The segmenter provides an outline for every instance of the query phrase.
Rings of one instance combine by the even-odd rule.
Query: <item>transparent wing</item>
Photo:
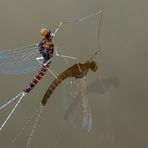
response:
[[[65,111],[64,116],[65,120],[67,120],[73,123],[75,127],[81,128],[81,129],[89,131],[91,129],[92,125],[92,121],[91,112],[88,101],[87,94],[87,86],[86,81],[83,77],[83,79],[74,80],[76,79],[67,80],[64,85],[64,97]]]
[[[41,56],[38,51],[38,49],[37,44],[30,44],[30,45],[15,49],[8,50],[4,51],[0,51],[0,72],[1,72],[9,74],[20,74],[29,72],[37,70],[39,68],[40,64],[41,63],[37,62],[36,58]]]

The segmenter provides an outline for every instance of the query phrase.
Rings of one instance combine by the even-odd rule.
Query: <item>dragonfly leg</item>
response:
[[[82,18],[78,18],[71,21],[63,21],[65,22],[61,21],[58,26],[55,30],[54,33],[50,34],[54,37],[55,37],[57,33],[62,27],[63,25],[68,24],[79,23],[88,19],[97,15],[102,14],[103,14],[103,10],[99,10],[101,11],[98,11],[94,13]]]
[[[100,15],[100,19],[98,31],[98,49],[100,50],[98,50],[94,53],[90,59],[90,60],[94,58],[97,54],[99,52],[100,52],[101,47],[100,46],[100,32],[102,21],[104,11],[103,10],[99,10],[101,11],[98,11],[87,16],[81,18],[77,18],[70,21],[61,21],[58,26],[55,30],[54,33],[51,34],[52,37],[55,37],[58,32],[63,26],[67,24],[68,25],[76,23],[80,23],[87,20],[88,19],[89,19],[95,16]],[[65,61],[68,65],[67,59],[65,58],[69,58],[73,59],[74,58],[75,60],[75,57],[68,56],[62,55],[64,54],[59,54],[57,50],[56,51],[56,55],[64,58]]]
[[[76,60],[78,58],[75,57],[62,54],[61,53],[60,55],[58,50],[62,50],[59,48],[55,48],[55,50],[56,56],[69,59],[73,59]]]
[[[66,64],[66,65],[69,65],[70,64],[69,62],[68,59],[73,59],[73,60],[76,60],[77,59],[76,57],[72,57],[72,56],[65,55],[60,51],[60,53],[59,53],[59,50],[61,50],[60,48],[55,48],[55,53],[57,57],[60,57],[63,58]],[[61,54],[60,54],[61,53]]]
[[[41,64],[42,64],[42,60],[45,59],[41,56],[42,57],[37,57],[36,60]]]
[[[57,79],[58,79],[57,74],[54,72],[49,68],[48,67],[48,71]]]

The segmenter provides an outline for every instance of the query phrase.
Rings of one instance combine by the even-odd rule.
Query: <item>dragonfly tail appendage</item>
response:
[[[8,121],[18,106],[22,100],[23,98],[26,94],[25,92],[22,92],[15,97],[10,100],[8,104],[8,102],[1,107],[2,108],[4,108],[5,107],[16,99],[18,99],[17,103],[15,105],[5,120],[0,127],[0,131],[1,131]]]
[[[16,135],[16,137],[15,135],[10,143],[9,142],[8,148],[12,148],[12,147],[16,141],[22,134],[24,131],[34,118],[36,119],[35,121],[35,123],[37,119],[42,109],[42,108],[41,104],[37,109],[28,119],[25,123],[23,127],[20,129]],[[28,140],[29,142],[29,139]]]
[[[34,124],[29,137],[28,140],[26,147],[27,148],[29,148],[31,141],[35,131],[37,124],[38,123],[41,116],[43,109],[43,107],[40,103],[39,112],[38,113]]]

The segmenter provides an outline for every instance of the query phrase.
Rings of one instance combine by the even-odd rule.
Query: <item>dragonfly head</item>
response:
[[[96,71],[98,68],[98,66],[95,61],[91,61],[90,64],[90,68],[93,72],[97,72]]]
[[[40,31],[40,35],[43,37],[45,37],[49,32],[50,31],[46,28],[42,28]]]

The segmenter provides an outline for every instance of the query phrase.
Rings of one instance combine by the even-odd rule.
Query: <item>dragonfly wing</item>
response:
[[[20,74],[29,72],[37,70],[40,67],[40,63],[35,59],[40,56],[39,51],[38,53],[38,48],[37,44],[30,44],[32,45],[25,46],[20,48],[3,51],[0,51],[0,72],[1,72],[9,74]]]
[[[78,97],[77,98],[78,91],[80,87],[79,83],[77,83],[77,81],[73,79],[69,79],[71,80],[66,80],[64,86],[64,108],[65,106],[64,110],[65,108],[64,118],[69,121],[73,122],[77,121],[81,121],[76,119],[80,117],[77,116],[80,115],[78,111],[79,111],[79,109],[80,105],[79,107],[80,101]]]
[[[87,87],[86,80],[82,79],[78,80],[72,79],[70,81],[66,81],[65,83],[64,90],[64,97],[65,111],[64,116],[65,120],[67,120],[73,123],[74,125],[75,126],[84,130],[90,131],[89,130],[91,129],[92,125],[92,120],[91,113],[87,98]]]
[[[89,131],[91,129],[92,125],[92,119],[91,112],[88,101],[87,94],[88,94],[87,91],[87,85],[86,78],[84,78],[80,80],[81,82],[81,87],[82,101],[83,110],[82,127],[83,129],[87,129]]]

